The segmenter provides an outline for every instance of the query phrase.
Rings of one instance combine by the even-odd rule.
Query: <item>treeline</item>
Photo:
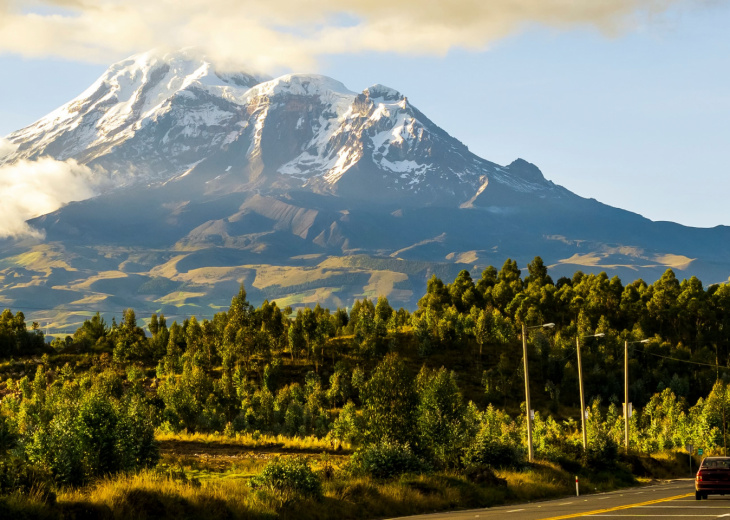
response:
[[[110,352],[116,362],[160,363],[160,377],[178,372],[184,367],[183,354],[205,370],[220,366],[225,377],[230,379],[238,369],[263,375],[264,367],[275,359],[313,363],[316,373],[325,361],[328,373],[342,359],[361,365],[398,348],[405,330],[415,338],[421,360],[444,357],[467,357],[482,366],[486,402],[510,406],[522,385],[520,335],[521,325],[556,324],[555,328],[532,333],[529,344],[533,384],[538,402],[555,412],[562,406],[576,407],[577,372],[575,346],[576,338],[604,333],[604,337],[581,339],[587,397],[601,397],[605,404],[623,401],[623,342],[648,341],[630,346],[630,396],[636,406],[644,406],[655,393],[669,387],[676,395],[694,401],[710,392],[716,380],[726,377],[730,356],[730,284],[716,284],[705,289],[696,276],[679,282],[671,269],[651,285],[639,279],[624,286],[619,278],[576,272],[574,276],[553,281],[539,256],[533,259],[524,278],[515,261],[507,260],[500,270],[488,266],[476,280],[463,270],[451,284],[432,276],[415,312],[393,309],[386,298],[356,301],[351,309],[302,308],[295,312],[265,301],[258,309],[249,304],[244,290],[232,300],[230,309],[201,322],[194,317],[169,326],[164,316],[153,315],[148,326],[151,337],[138,325],[134,310],[127,310],[120,323],[107,324],[98,314],[69,337],[52,342],[55,352]],[[0,357],[41,351],[44,339],[39,330],[26,331],[22,315],[5,311],[0,317]]]
[[[42,353],[46,348],[44,336],[36,322],[31,323],[31,330],[29,331],[26,323],[24,314],[19,311],[14,316],[10,309],[5,309],[0,315],[0,359],[8,358],[12,356],[25,355],[25,356],[38,353]]]
[[[524,461],[525,439],[521,327],[555,323],[554,329],[534,329],[528,338],[533,394],[538,407],[533,430],[537,456],[553,460],[582,460],[593,465],[614,464],[623,436],[623,342],[637,342],[631,352],[632,447],[647,454],[688,444],[714,449],[725,444],[730,285],[705,287],[695,277],[680,282],[670,269],[652,285],[639,280],[624,286],[618,278],[580,273],[554,282],[538,256],[523,275],[515,262],[509,259],[499,271],[489,266],[476,281],[464,270],[449,284],[433,276],[415,312],[393,309],[386,298],[357,300],[351,309],[300,308],[296,312],[267,301],[257,308],[249,303],[243,286],[227,310],[201,322],[194,318],[169,324],[163,315],[152,314],[146,335],[131,308],[109,325],[98,313],[69,337],[46,344],[37,326],[27,330],[22,313],[0,315],[0,355],[17,358],[44,351],[58,356],[44,356],[33,377],[12,373],[13,362],[5,364],[0,411],[0,459],[17,461],[51,474],[59,483],[78,484],[105,474],[153,465],[158,457],[151,432],[218,432],[225,435],[265,432],[295,436],[313,435],[358,447],[352,466],[375,476],[438,468],[477,472],[497,464],[518,465]],[[583,451],[578,430],[576,338],[581,338],[586,390],[589,402],[589,450]],[[10,479],[7,461],[0,478]]]

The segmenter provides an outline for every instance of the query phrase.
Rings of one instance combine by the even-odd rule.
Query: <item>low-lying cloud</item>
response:
[[[198,46],[220,62],[264,70],[298,67],[313,68],[318,57],[330,54],[348,54],[371,51],[442,55],[455,47],[478,50],[531,24],[537,24],[563,29],[591,26],[609,35],[619,33],[679,4],[700,5],[711,0],[316,0],[123,0],[0,0],[0,51],[16,53],[27,57],[52,56],[105,63],[149,48]]]
[[[17,150],[18,146],[4,138],[0,137],[0,161],[13,153]]]
[[[75,160],[59,161],[49,158],[42,158],[36,161],[22,160],[12,164],[0,166],[0,238],[29,236],[41,238],[43,233],[28,225],[26,220],[54,211],[69,202],[86,199],[95,195],[99,186],[88,166],[79,165]],[[4,143],[0,139],[0,147]]]

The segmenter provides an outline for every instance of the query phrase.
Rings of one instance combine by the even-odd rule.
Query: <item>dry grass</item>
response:
[[[542,461],[523,471],[507,470],[498,471],[496,475],[507,480],[511,497],[517,501],[524,501],[561,496],[571,493],[574,489],[574,482],[571,475],[556,464],[550,462]]]
[[[162,518],[214,520],[221,519],[255,519],[316,520],[364,519],[401,516],[461,508],[475,508],[571,495],[574,491],[574,475],[554,463],[540,461],[521,471],[504,469],[496,474],[507,481],[507,486],[474,483],[457,473],[438,473],[422,475],[407,475],[389,482],[353,476],[346,470],[346,456],[308,455],[313,468],[323,479],[323,496],[321,500],[288,498],[266,489],[252,489],[248,484],[250,477],[259,472],[274,451],[255,451],[251,456],[245,455],[226,467],[218,466],[216,460],[167,453],[157,468],[133,474],[110,477],[83,488],[60,491],[55,505],[42,504],[39,498],[12,496],[0,499],[0,518],[70,518],[131,519]],[[627,485],[627,471],[581,476],[581,493],[608,490]],[[320,440],[239,436],[240,445],[271,444],[315,447]],[[235,441],[221,436],[188,434],[159,436],[177,442],[208,442],[209,447]],[[668,454],[661,460],[641,461],[645,466],[654,465],[670,472],[678,460],[675,454]]]
[[[166,443],[176,443],[181,444],[188,443],[196,445],[207,445],[211,447],[220,446],[228,446],[260,450],[273,450],[285,452],[312,453],[330,452],[335,453],[348,453],[352,451],[350,444],[332,441],[314,436],[296,437],[251,433],[238,433],[232,438],[219,433],[169,433],[158,431],[155,436],[164,448]]]
[[[264,518],[276,514],[275,503],[269,500],[263,500],[247,486],[247,481],[239,480],[218,480],[214,484],[175,480],[155,471],[146,471],[134,475],[113,477],[103,480],[90,487],[65,492],[58,495],[58,505],[61,510],[76,507],[80,504],[91,504],[97,509],[111,513],[111,518],[119,519],[172,518],[197,518],[204,519],[239,518]]]
[[[352,478],[342,473],[326,481],[323,487],[324,495],[321,500],[286,500],[277,494],[264,490],[253,490],[248,485],[248,479],[224,479],[200,482],[175,480],[158,471],[150,470],[133,475],[108,478],[84,489],[66,491],[59,494],[57,505],[51,509],[63,514],[81,509],[93,510],[97,518],[129,519],[162,518],[198,518],[202,520],[226,518],[247,519],[279,518],[305,520],[312,519],[331,520],[349,518],[371,518],[406,515],[464,507],[481,507],[502,503],[506,497],[504,489],[484,488],[458,477],[443,474],[411,476],[388,482],[381,482],[366,478]]]

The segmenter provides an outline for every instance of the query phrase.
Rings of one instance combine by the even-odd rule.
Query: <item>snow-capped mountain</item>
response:
[[[242,107],[237,101],[251,87],[268,78],[246,74],[221,74],[206,60],[198,58],[192,52],[181,52],[159,56],[154,53],[141,54],[112,65],[98,80],[79,96],[30,126],[7,136],[9,141],[19,146],[15,153],[2,159],[4,163],[49,156],[60,160],[75,159],[80,163],[103,168],[115,178],[118,185],[167,179],[183,173],[202,156],[209,155],[226,144],[226,136],[240,129],[238,124],[243,118]]]
[[[0,164],[48,156],[61,160],[71,159],[112,177],[115,187],[164,182],[194,173],[205,182],[205,190],[301,188],[355,198],[420,204],[473,205],[485,191],[503,190],[562,197],[569,193],[545,180],[536,168],[528,174],[481,159],[431,121],[396,90],[377,84],[357,94],[331,78],[310,74],[289,74],[273,79],[249,73],[220,73],[214,64],[190,50],[161,55],[146,52],[114,64],[84,93],[34,124],[7,137],[18,149]]]
[[[378,84],[356,94],[334,79],[312,74],[289,74],[274,79],[251,73],[223,71],[191,50],[162,55],[148,52],[114,64],[83,94],[32,125],[8,136],[2,149],[15,151],[0,158],[0,165],[19,166],[24,175],[33,175],[33,160],[46,156],[66,162],[66,170],[83,169],[81,180],[98,175],[106,191],[26,222],[33,234],[0,240],[0,304],[33,314],[41,306],[48,307],[42,318],[77,324],[91,310],[112,313],[128,307],[175,317],[190,312],[200,316],[228,304],[243,282],[253,302],[275,299],[283,306],[320,303],[327,306],[351,305],[355,298],[387,296],[393,305],[413,308],[433,273],[450,282],[462,268],[477,276],[486,265],[500,266],[510,257],[523,266],[540,254],[554,277],[579,271],[616,273],[627,283],[639,277],[654,281],[670,266],[681,276],[699,275],[706,283],[724,281],[730,273],[730,228],[698,229],[648,219],[574,194],[546,180],[537,167],[521,159],[503,167],[477,156],[418,110],[400,92]]]

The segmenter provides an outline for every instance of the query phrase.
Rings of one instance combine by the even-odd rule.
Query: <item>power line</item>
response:
[[[715,364],[711,364],[699,362],[683,359],[675,358],[641,350],[635,349],[638,352],[649,355],[669,360],[685,363],[697,365],[710,367],[718,369],[725,369],[730,370],[730,367],[722,366]]]

